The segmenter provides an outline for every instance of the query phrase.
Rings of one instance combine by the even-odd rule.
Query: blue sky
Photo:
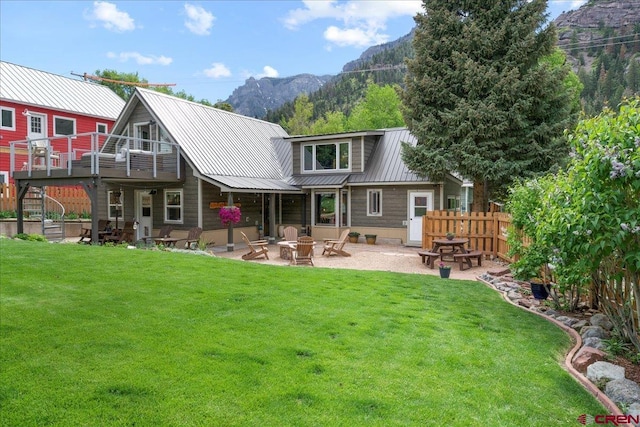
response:
[[[276,1],[38,1],[0,0],[0,59],[17,64],[69,77],[71,73],[82,74],[108,69],[124,72],[136,72],[151,83],[175,83],[174,91],[183,90],[197,99],[224,100],[249,77],[286,77],[304,73],[337,75],[345,63],[355,59],[368,47],[396,39],[408,33],[414,25],[413,16],[421,10],[422,1],[335,1],[323,0],[301,1],[288,0]],[[562,12],[577,8],[587,0],[549,0],[549,11],[552,19]]]

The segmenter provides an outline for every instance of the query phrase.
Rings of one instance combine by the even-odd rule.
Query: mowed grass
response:
[[[0,238],[0,423],[4,426],[438,426],[564,426],[576,424],[578,415],[607,413],[558,363],[571,344],[567,335],[549,323],[504,302],[498,293],[475,281],[444,280],[430,275],[266,265],[180,253],[17,241]]]

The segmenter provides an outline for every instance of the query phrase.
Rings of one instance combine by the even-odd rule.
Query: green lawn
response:
[[[65,244],[0,240],[0,426],[412,426],[576,426],[578,415],[607,413],[559,364],[571,342],[565,333],[544,320],[505,303],[500,295],[479,282],[448,280],[429,275],[280,266],[177,253]]]

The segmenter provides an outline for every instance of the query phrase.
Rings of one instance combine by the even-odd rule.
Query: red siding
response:
[[[4,129],[0,129],[0,172],[9,172],[10,164],[10,159],[9,150],[10,142],[26,140],[28,135],[27,122],[27,118],[22,113],[26,109],[33,113],[37,113],[46,115],[47,137],[54,137],[54,116],[58,116],[71,119],[75,119],[76,123],[75,133],[79,134],[92,132],[96,132],[97,128],[97,123],[103,123],[107,125],[107,132],[111,131],[113,125],[115,120],[94,117],[68,112],[27,105],[13,102],[2,101],[0,106],[15,109],[15,131]],[[72,140],[72,149],[89,150],[91,147],[90,138],[86,136],[77,138]],[[61,137],[57,137],[51,141],[54,151],[67,152],[68,148],[67,138]]]

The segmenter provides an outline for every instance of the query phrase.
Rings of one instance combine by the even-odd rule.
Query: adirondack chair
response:
[[[313,253],[314,245],[313,238],[309,236],[303,236],[298,239],[295,249],[292,250],[291,263],[295,265],[305,264],[313,266]]]
[[[104,237],[111,233],[111,221],[109,220],[99,219],[98,222],[99,239],[98,239],[101,244],[104,239]],[[78,243],[82,243],[89,244],[92,242],[92,230],[91,226],[87,227],[89,228],[83,227],[79,236],[80,238]]]
[[[287,226],[289,227],[284,228],[283,233],[284,235],[283,240],[285,241],[294,242],[298,240],[298,229],[292,226]]]
[[[104,239],[104,243],[111,243],[118,244],[126,242],[131,244],[135,242],[135,238],[134,221],[126,221],[124,227],[121,229],[116,229],[112,234],[105,237]]]
[[[203,231],[202,228],[198,227],[194,227],[189,230],[188,235],[185,242],[185,249],[197,249],[198,247],[198,243],[201,235]]]
[[[142,238],[145,242],[146,243],[148,243],[153,240],[159,238],[163,238],[170,237],[170,234],[173,230],[173,226],[169,225],[164,225],[166,226],[161,227],[159,231],[157,236],[146,236]]]
[[[268,247],[267,249],[268,241],[266,240],[262,240],[250,241],[244,232],[240,232],[244,241],[247,245],[249,252],[241,256],[243,260],[249,260],[257,258],[263,256],[267,259],[269,259],[268,254]]]
[[[351,229],[345,229],[337,240],[335,239],[324,239],[324,245],[323,254],[329,256],[333,254],[336,254],[348,257],[352,255],[342,249],[348,240],[348,235]]]

